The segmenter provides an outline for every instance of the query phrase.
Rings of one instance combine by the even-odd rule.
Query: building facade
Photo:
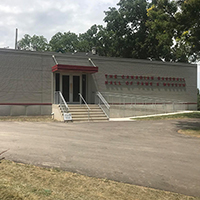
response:
[[[68,104],[76,104],[80,103],[80,92],[88,104],[93,104],[97,103],[96,93],[100,92],[110,105],[110,117],[121,117],[148,114],[166,112],[170,112],[176,110],[196,110],[197,106],[197,65],[178,63],[172,63],[133,59],[113,58],[102,57],[90,54],[64,54],[48,52],[38,52],[0,49],[0,116],[31,115],[50,115],[52,111],[52,104],[54,104],[55,95],[55,91],[60,91]]]

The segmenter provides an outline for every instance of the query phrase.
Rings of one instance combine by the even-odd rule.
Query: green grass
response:
[[[92,199],[97,200],[105,200],[109,199],[118,200],[164,200],[162,199],[169,200],[200,200],[200,198],[191,197],[175,193],[152,189],[118,182],[111,181],[106,179],[101,179],[89,177],[77,174],[54,169],[50,169],[27,165],[14,163],[14,162],[3,160],[0,164],[0,200],[55,200],[62,200],[66,199],[69,200],[73,199],[88,200]]]
[[[138,117],[132,118],[130,119],[139,120],[156,120],[171,119],[177,119],[192,118],[200,118],[200,112],[193,112],[189,113],[181,113],[177,114],[165,115],[158,116],[144,117]]]

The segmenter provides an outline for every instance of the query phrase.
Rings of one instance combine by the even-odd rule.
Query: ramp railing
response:
[[[176,100],[170,99],[172,100],[162,98],[152,97],[147,97],[138,95],[120,94],[114,93],[102,92],[101,94],[104,98],[106,102],[109,102],[109,106],[111,106],[110,108],[115,115],[121,114],[120,115],[120,117],[138,116],[145,115],[157,114],[175,112],[182,111],[186,110],[187,104],[186,102],[178,101],[180,100]]]
[[[97,99],[97,103],[98,105],[105,114],[109,120],[110,116],[110,106],[106,100],[100,92],[97,92],[96,95]]]

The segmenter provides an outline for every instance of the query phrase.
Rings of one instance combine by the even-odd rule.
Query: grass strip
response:
[[[7,160],[3,160],[0,164],[0,200],[37,200],[41,199],[46,200],[55,199],[60,200],[69,199],[67,200],[75,199],[88,200],[92,199],[99,200],[103,199],[126,200],[124,199],[131,200],[164,200],[200,200],[200,198],[197,198],[175,193],[158,190],[117,182],[112,181],[105,179],[100,179],[96,178],[88,177],[74,173],[66,172],[61,170],[44,168],[23,164],[15,163]]]
[[[146,117],[135,117],[130,119],[137,120],[161,120],[166,119],[168,120],[173,119],[177,119],[192,118],[200,118],[200,112],[193,112],[189,113],[180,113],[176,114],[162,115]]]

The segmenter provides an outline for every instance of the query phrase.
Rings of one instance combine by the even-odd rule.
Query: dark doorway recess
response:
[[[63,96],[66,102],[69,102],[69,84],[70,86],[69,81],[69,75],[63,75],[62,78],[62,89],[63,93],[62,91],[63,95]]]

